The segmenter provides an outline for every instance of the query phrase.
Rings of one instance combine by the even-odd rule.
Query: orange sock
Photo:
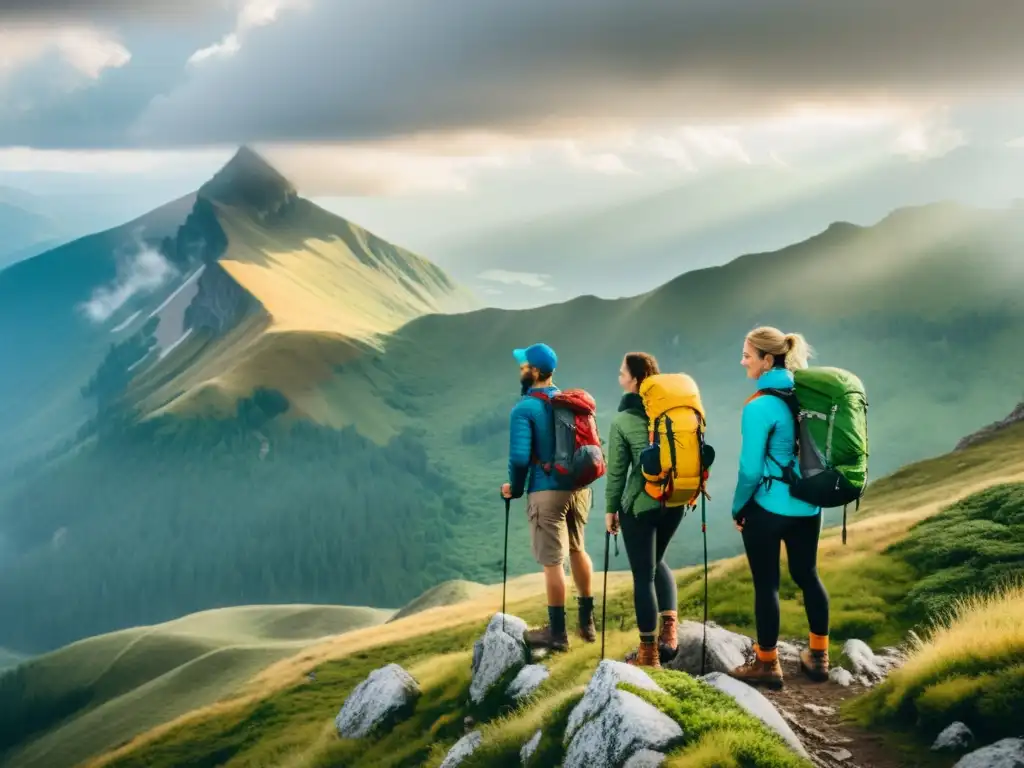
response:
[[[755,649],[758,660],[762,662],[772,662],[778,659],[778,651],[777,647],[769,650],[763,650],[755,643]]]
[[[813,633],[809,633],[809,648],[813,651],[827,651],[829,647],[829,639],[828,635],[817,635]]]

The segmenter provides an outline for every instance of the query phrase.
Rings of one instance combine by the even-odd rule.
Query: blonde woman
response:
[[[732,671],[732,676],[749,683],[781,688],[784,682],[777,647],[780,625],[779,585],[781,544],[785,542],[791,578],[802,591],[810,630],[809,648],[800,654],[801,669],[815,682],[828,679],[829,597],[817,573],[817,555],[822,509],[791,497],[788,485],[781,480],[781,467],[788,467],[796,451],[797,426],[790,405],[794,383],[793,370],[806,368],[811,351],[802,334],[784,333],[775,327],[759,327],[745,337],[741,361],[749,379],[756,381],[757,390],[743,407],[741,431],[742,441],[738,479],[732,506],[732,517],[742,536],[754,586],[757,635],[754,660]]]

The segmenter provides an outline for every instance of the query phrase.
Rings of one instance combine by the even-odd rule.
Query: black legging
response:
[[[650,634],[656,632],[659,612],[677,610],[677,592],[675,578],[663,558],[671,539],[683,518],[684,512],[682,507],[649,510],[638,514],[624,513],[619,514],[620,525],[634,583],[634,598],[638,629],[641,634]]]
[[[812,517],[795,517],[770,513],[751,500],[738,516],[745,519],[742,536],[755,590],[755,614],[759,647],[768,651],[776,647],[780,629],[779,585],[780,581],[780,544],[785,541],[790,575],[802,592],[810,630],[813,634],[825,636],[829,634],[829,597],[817,573],[816,563],[821,521],[820,513]]]

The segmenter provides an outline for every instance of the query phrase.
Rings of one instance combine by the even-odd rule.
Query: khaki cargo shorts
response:
[[[555,566],[563,563],[570,552],[584,551],[584,531],[592,501],[592,489],[586,488],[577,491],[538,491],[527,495],[527,510],[533,555],[541,566]]]

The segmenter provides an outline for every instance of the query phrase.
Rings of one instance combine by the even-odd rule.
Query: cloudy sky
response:
[[[412,247],[431,248],[455,233],[522,221],[574,206],[596,205],[730,167],[761,164],[788,166],[856,163],[883,156],[919,161],[971,144],[1024,145],[1024,4],[1018,0],[673,0],[446,0],[437,4],[411,0],[0,0],[0,183],[19,186],[67,183],[138,190],[139,205],[175,190],[186,192],[211,174],[242,143],[251,143],[290,176],[303,192]]]

